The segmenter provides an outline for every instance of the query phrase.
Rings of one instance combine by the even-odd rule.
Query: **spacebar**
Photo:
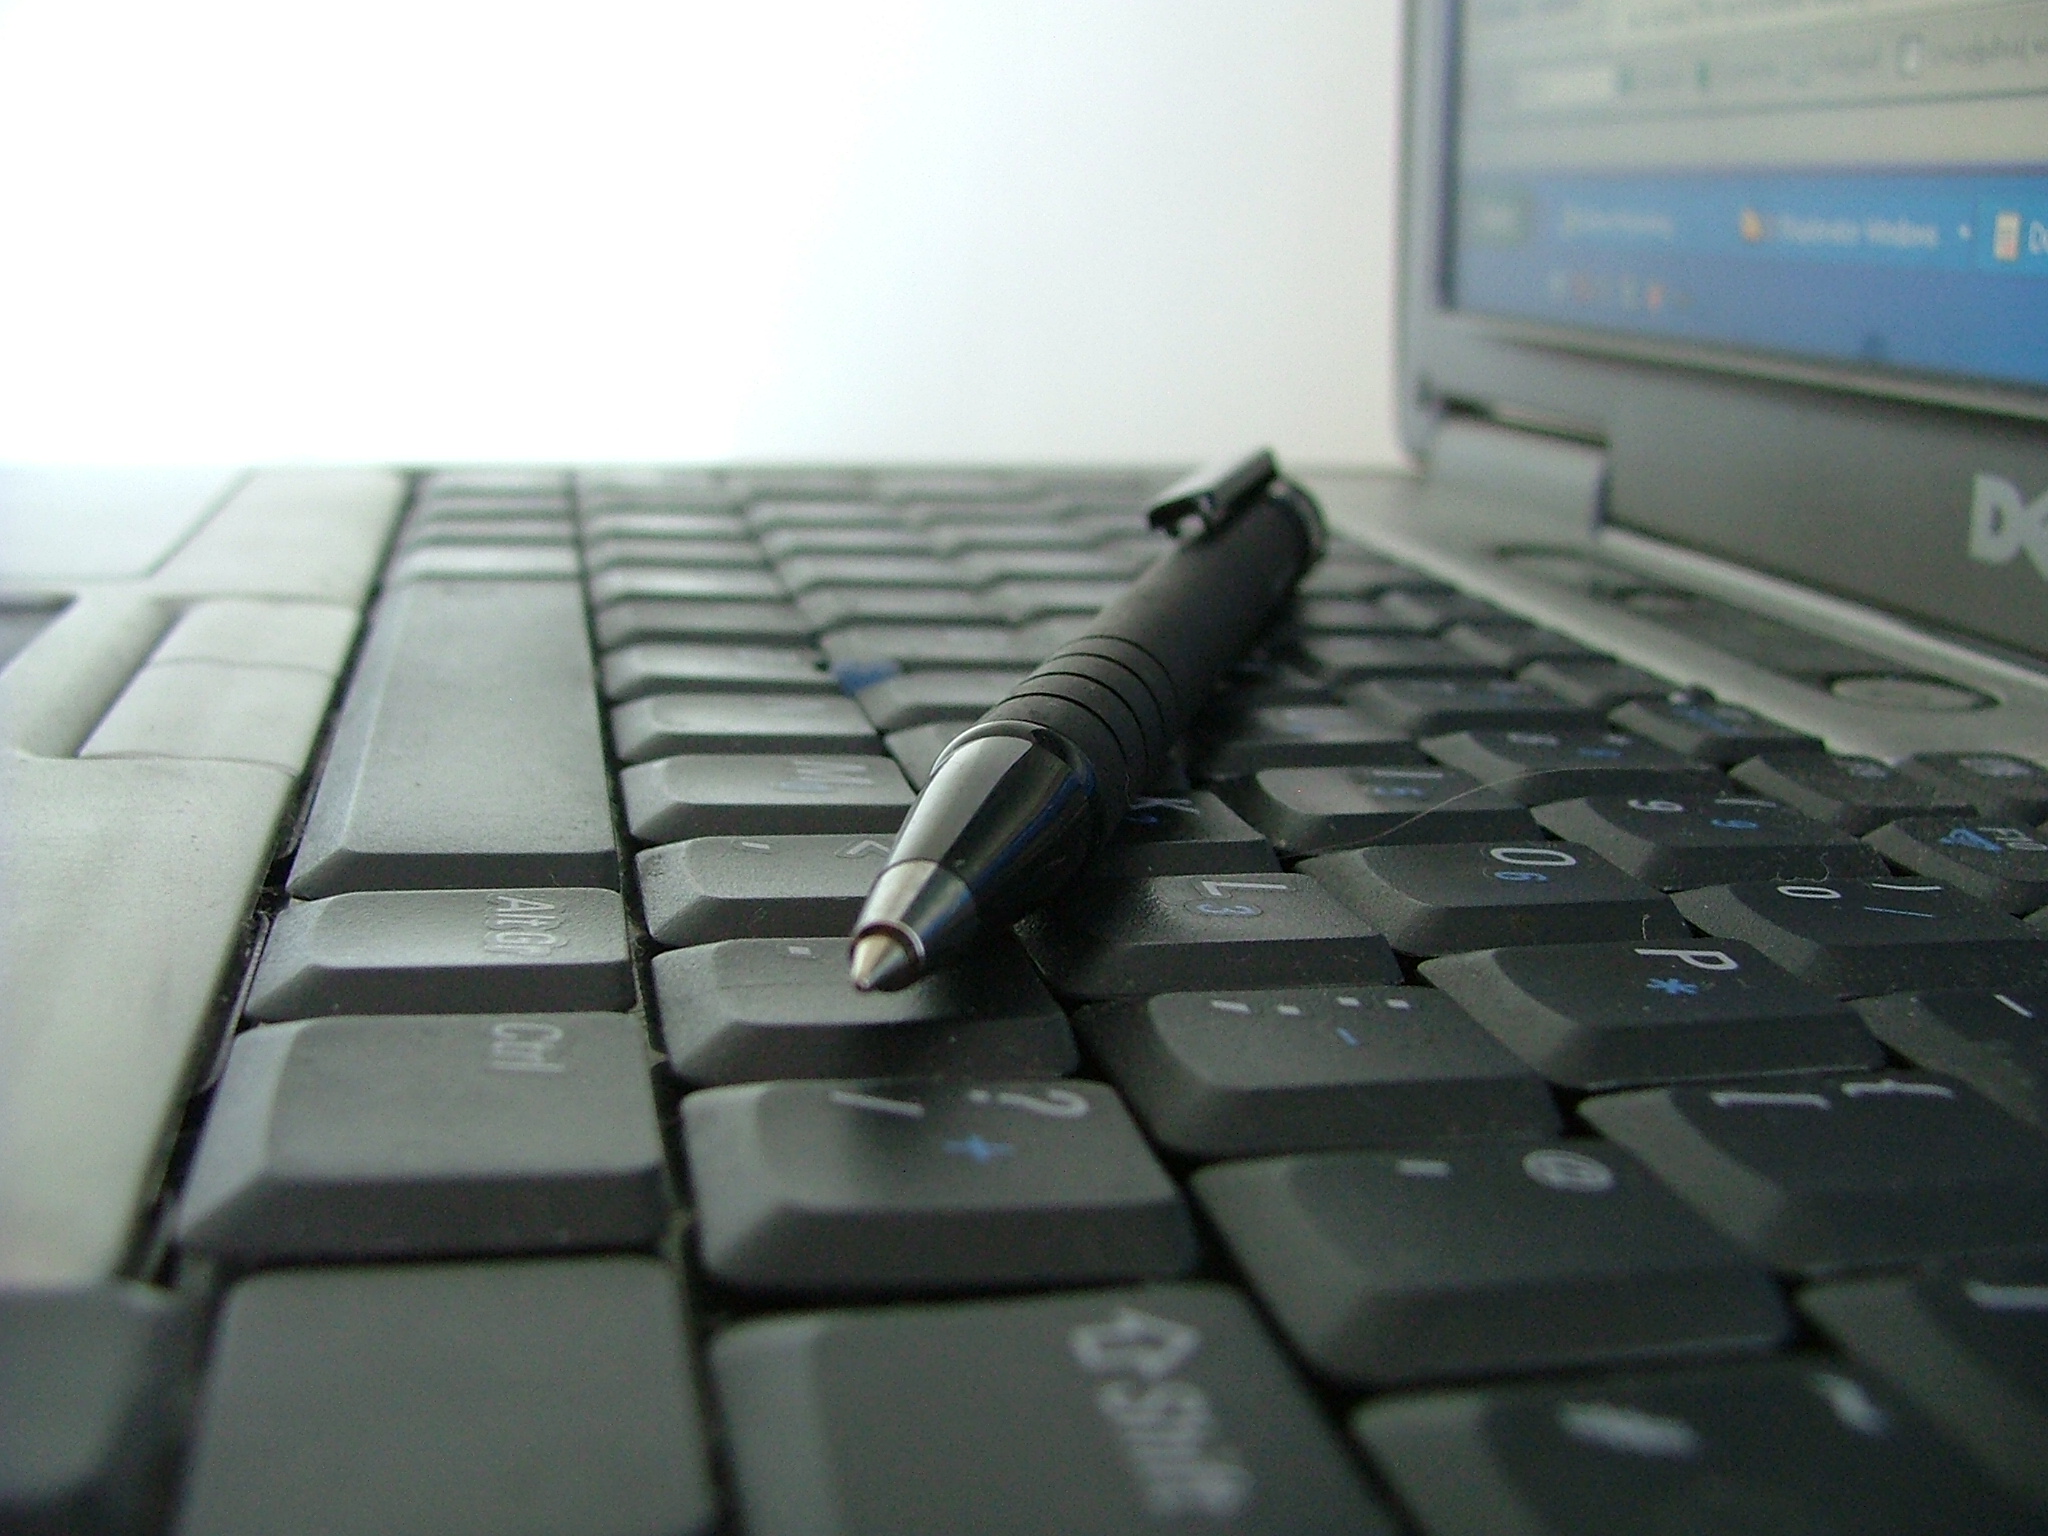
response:
[[[311,899],[350,891],[545,886],[618,887],[619,872],[582,597],[574,582],[425,581],[398,587],[380,605],[347,696],[289,881],[291,894]]]

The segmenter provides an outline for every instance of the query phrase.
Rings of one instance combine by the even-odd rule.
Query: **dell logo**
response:
[[[1971,559],[1989,564],[2006,564],[2024,550],[2043,578],[2048,580],[2048,490],[2028,502],[2014,482],[1997,475],[1977,473],[1973,481],[1968,550]]]

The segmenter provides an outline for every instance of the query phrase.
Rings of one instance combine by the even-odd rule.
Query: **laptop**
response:
[[[2048,1521],[2048,81],[2042,4],[1732,6],[1625,0],[1417,0],[1408,11],[1399,396],[1416,472],[1301,471],[1332,525],[1330,548],[1069,898],[901,995],[850,992],[844,934],[901,815],[943,745],[1159,556],[1142,511],[1178,466],[410,466],[6,480],[12,571],[0,617],[0,1530],[183,1532],[1547,1532],[2040,1530]]]

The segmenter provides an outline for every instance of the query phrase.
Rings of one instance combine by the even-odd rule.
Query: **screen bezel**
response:
[[[1764,379],[1849,396],[1991,413],[2015,420],[2048,422],[2048,392],[1689,342],[1679,342],[1459,310],[1450,302],[1451,235],[1444,221],[1454,193],[1457,83],[1454,77],[1459,0],[1409,0],[1402,195],[1405,237],[1402,255],[1403,430],[1410,449],[1421,451],[1443,400],[1456,401],[1506,413],[1554,419],[1562,431],[1603,441],[1618,387],[1640,383],[1633,369],[1618,377],[1610,362]]]
[[[1398,389],[1400,431],[1409,450],[1426,463],[1436,426],[1449,414],[1473,415],[1597,445],[1607,450],[1601,520],[2048,661],[2048,567],[2037,572],[2026,559],[1986,566],[1967,554],[1973,476],[2002,475],[2032,499],[2048,492],[2048,393],[1560,327],[1457,310],[1450,302],[1448,212],[1453,189],[1457,0],[1408,0]]]

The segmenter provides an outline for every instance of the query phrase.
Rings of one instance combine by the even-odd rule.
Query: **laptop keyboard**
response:
[[[579,1533],[1363,1532],[1484,1533],[2031,1531],[2048,1516],[2048,768],[1999,753],[1834,757],[1799,729],[1648,674],[1339,539],[1078,885],[960,967],[889,995],[851,991],[844,936],[938,750],[1165,549],[1142,529],[1143,478],[692,474],[430,474],[417,485],[298,824],[274,864],[229,1043],[188,1113],[141,1283],[16,1297],[0,1310],[0,1363],[18,1379],[0,1436],[0,1531]],[[1729,609],[1663,597],[1694,631],[1734,632]],[[1738,643],[1794,651],[1781,624]]]

